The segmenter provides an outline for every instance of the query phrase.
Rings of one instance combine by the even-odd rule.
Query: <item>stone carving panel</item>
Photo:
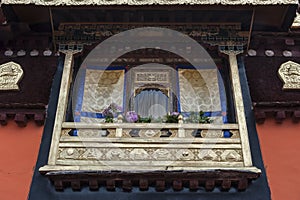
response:
[[[14,62],[10,62],[0,65],[0,90],[19,90],[19,88],[18,84],[23,75],[23,71],[20,65]]]
[[[167,72],[163,72],[159,71],[161,72],[136,72],[135,75],[135,83],[160,83],[164,82],[165,83],[169,82],[169,73]]]
[[[280,67],[278,71],[279,76],[284,83],[283,88],[284,89],[300,89],[300,64],[290,61],[283,63]]]
[[[204,130],[201,132],[201,136],[204,138],[223,138],[223,131],[221,130]]]
[[[215,162],[242,162],[243,158],[241,149],[208,149],[204,148],[194,149],[180,148],[176,149],[172,148],[118,148],[101,148],[91,147],[83,148],[70,147],[68,148],[59,148],[58,160],[69,160],[104,161],[201,161],[208,162],[206,161]]]
[[[241,150],[231,149],[224,150],[218,149],[202,149],[204,150],[199,150],[198,156],[200,160],[207,161],[228,162],[239,162],[243,160]]]

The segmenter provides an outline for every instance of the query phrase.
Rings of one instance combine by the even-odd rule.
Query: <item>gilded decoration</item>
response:
[[[20,65],[16,63],[12,62],[10,62],[0,65],[0,90],[19,90],[19,88],[18,84],[23,75],[23,71]]]
[[[56,6],[65,5],[69,6],[92,5],[181,5],[185,4],[192,5],[214,5],[218,4],[227,5],[262,5],[291,4],[296,4],[299,2],[296,0],[239,0],[241,1],[233,0],[100,0],[102,1],[96,0],[64,0],[66,1],[58,0],[2,0],[2,4],[31,4],[49,6]]]
[[[288,61],[288,62],[282,64],[279,69],[278,72],[279,76],[284,83],[283,88],[284,89],[300,89],[300,64],[296,63],[292,61]]]

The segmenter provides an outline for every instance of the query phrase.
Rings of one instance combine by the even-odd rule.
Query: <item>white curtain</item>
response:
[[[167,114],[168,106],[168,97],[160,91],[152,90],[144,90],[135,97],[135,109],[138,114],[142,117],[150,117],[150,116],[154,119],[156,119],[160,117],[162,117]]]

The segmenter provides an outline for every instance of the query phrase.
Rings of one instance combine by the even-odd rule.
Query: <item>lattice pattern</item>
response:
[[[124,70],[97,70],[87,69],[85,79],[83,99],[82,106],[82,112],[91,112],[95,113],[97,112],[101,112],[113,102],[121,106],[123,105],[124,78]]]
[[[179,77],[180,98],[181,108],[181,112],[189,112],[194,111],[198,112],[202,110],[203,111],[220,111],[221,109],[220,95],[218,83],[217,70],[215,69],[203,69],[199,70],[191,69],[178,69]]]

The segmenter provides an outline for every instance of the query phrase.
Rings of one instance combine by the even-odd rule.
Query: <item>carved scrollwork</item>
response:
[[[207,161],[228,162],[239,162],[243,160],[240,150],[231,149],[229,150],[211,149],[204,149],[199,151],[198,156],[200,160]]]
[[[187,149],[181,149],[177,151],[176,154],[176,158],[179,160],[195,160],[195,156],[193,152],[191,150]]]
[[[110,160],[119,160],[124,159],[126,158],[126,154],[125,151],[122,150],[118,148],[116,149],[112,149],[108,150],[106,154],[106,158]]]
[[[140,130],[139,135],[141,137],[147,138],[148,137],[160,137],[161,133],[160,130],[151,130],[143,129],[145,130]]]
[[[100,148],[90,147],[86,148],[78,147],[70,147],[66,148],[59,148],[58,160],[69,160],[102,161],[192,161],[215,162],[242,162],[243,160],[242,153],[240,149],[194,149],[180,148],[176,149],[172,148],[163,148],[159,149],[151,148]]]
[[[150,155],[148,154],[146,150],[138,148],[139,149],[134,149],[129,153],[129,157],[133,160],[148,160],[150,159]]]
[[[157,84],[146,84],[140,87],[136,88],[134,94],[135,96],[141,93],[142,91],[147,90],[158,90],[160,91],[168,97],[169,97],[169,88],[166,88],[161,85]]]
[[[202,130],[201,135],[203,138],[222,138],[223,136],[223,131],[221,130]]]
[[[300,89],[300,64],[290,61],[283,63],[280,67],[278,71],[279,76],[284,83],[283,88],[284,89]]]
[[[19,88],[18,84],[23,75],[23,71],[20,65],[14,62],[10,62],[0,65],[0,90],[19,90]]]
[[[174,159],[174,157],[170,151],[166,149],[157,149],[153,154],[153,158],[156,160],[171,160],[173,157]]]

